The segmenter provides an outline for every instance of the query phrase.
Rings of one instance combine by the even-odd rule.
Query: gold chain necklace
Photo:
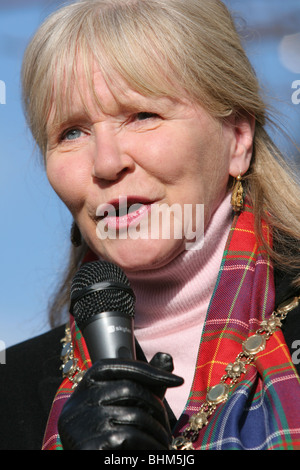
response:
[[[179,436],[173,439],[171,450],[195,450],[193,443],[197,440],[200,430],[208,424],[210,416],[213,414],[219,404],[228,400],[230,392],[241,376],[246,373],[247,366],[254,363],[254,360],[257,354],[265,349],[268,340],[278,328],[281,328],[282,322],[286,317],[288,313],[299,305],[300,297],[294,297],[279,305],[276,311],[272,313],[269,319],[261,322],[260,327],[254,334],[246,339],[242,344],[242,350],[237,356],[234,362],[229,363],[225,369],[225,373],[221,378],[219,383],[211,388],[207,394],[204,402],[197,413],[191,416],[187,427]]]
[[[208,424],[210,416],[214,413],[218,405],[228,400],[231,391],[234,386],[242,375],[246,373],[247,366],[254,363],[254,360],[257,354],[265,349],[268,340],[276,330],[282,326],[282,321],[287,317],[288,313],[299,305],[300,296],[292,298],[280,304],[276,311],[272,313],[269,319],[261,322],[260,327],[254,334],[246,339],[242,344],[242,350],[237,356],[234,362],[229,363],[225,369],[225,373],[221,378],[219,383],[211,388],[207,394],[204,402],[201,406],[198,412],[194,414],[190,417],[188,426],[178,437],[174,438],[171,447],[172,450],[195,450],[193,443],[197,440],[200,430]],[[61,341],[63,345],[61,355],[61,359],[63,363],[61,367],[64,378],[68,378],[72,383],[72,389],[74,389],[82,379],[86,371],[81,370],[78,366],[78,359],[74,357],[74,353],[70,328],[68,323],[65,330],[65,336]]]
[[[71,324],[67,323],[65,329],[65,334],[64,338],[62,338],[61,342],[63,346],[62,348],[60,357],[62,361],[62,364],[60,368],[62,371],[63,378],[68,378],[71,383],[72,381],[72,389],[76,388],[76,387],[82,379],[86,371],[80,369],[78,365],[78,359],[74,357],[74,350],[71,333],[70,325]]]

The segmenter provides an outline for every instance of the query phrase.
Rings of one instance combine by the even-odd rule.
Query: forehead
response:
[[[145,94],[140,92],[117,72],[111,73],[107,76],[94,61],[92,67],[86,68],[79,59],[76,66],[73,71],[71,80],[65,80],[62,85],[57,81],[54,80],[53,95],[51,110],[48,120],[48,125],[54,126],[58,126],[63,122],[79,114],[89,116],[101,113],[113,115],[123,111],[129,112],[132,111],[145,110],[145,107],[154,106],[157,112],[174,103],[179,101],[172,92],[167,93],[166,91],[159,92],[149,91]],[[183,97],[187,94],[177,86],[176,96]]]

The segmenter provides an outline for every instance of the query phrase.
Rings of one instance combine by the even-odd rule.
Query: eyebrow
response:
[[[167,96],[155,97],[140,95],[137,92],[137,96],[132,97],[128,96],[115,97],[117,105],[119,109],[119,113],[128,113],[146,111],[159,113],[165,110],[165,106],[170,110],[179,100]],[[99,103],[95,103],[95,108],[92,113],[89,113],[87,109],[83,104],[80,108],[77,105],[72,111],[72,104],[63,114],[62,119],[54,113],[54,119],[49,118],[46,129],[48,138],[55,136],[63,130],[74,125],[83,124],[91,121],[93,113],[98,109],[105,115],[111,115],[101,104],[99,99]]]
[[[65,128],[79,123],[83,123],[89,121],[90,117],[83,109],[82,111],[78,111],[66,113],[64,115],[60,120],[59,117],[54,117],[54,119],[48,119],[46,128],[48,136],[54,135],[56,134]]]

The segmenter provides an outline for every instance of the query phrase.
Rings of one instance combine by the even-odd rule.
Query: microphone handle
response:
[[[92,363],[96,362],[98,360],[106,358],[136,359],[135,344],[133,329],[133,317],[132,317],[121,312],[102,312],[93,316],[87,324],[82,329],[82,333],[86,343]]]

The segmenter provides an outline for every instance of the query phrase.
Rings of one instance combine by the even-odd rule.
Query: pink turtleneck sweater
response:
[[[185,251],[167,265],[159,269],[127,274],[136,296],[135,334],[148,360],[152,358],[158,351],[170,353],[174,362],[174,373],[184,378],[184,383],[181,387],[167,390],[166,397],[176,417],[179,418],[185,406],[192,385],[199,346],[203,327],[208,307],[218,275],[223,253],[232,221],[232,210],[230,204],[230,196],[227,196],[212,217],[204,235],[204,243],[202,249]]]

